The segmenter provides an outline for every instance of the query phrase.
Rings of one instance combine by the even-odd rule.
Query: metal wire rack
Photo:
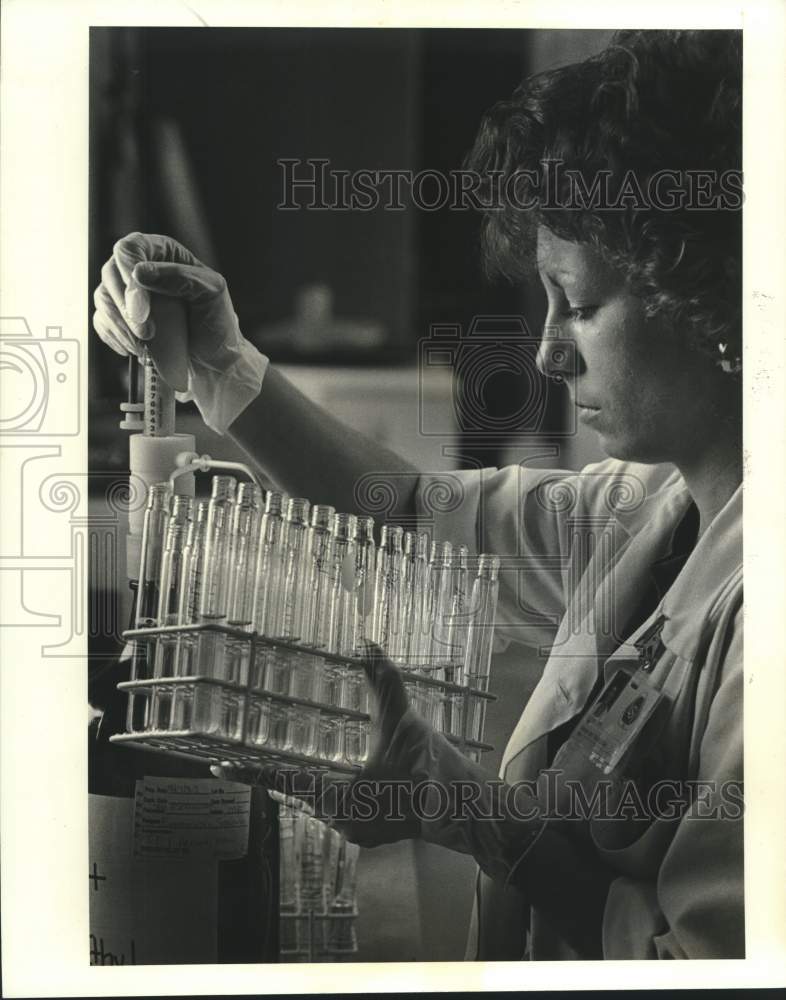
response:
[[[280,921],[291,928],[290,932],[282,935],[286,942],[280,951],[282,960],[315,962],[320,961],[340,961],[358,953],[358,944],[355,923],[358,916],[357,905],[344,912],[331,912],[325,909],[302,908],[286,911],[282,909],[279,915]]]
[[[363,764],[343,758],[328,759],[318,754],[302,753],[292,747],[254,742],[248,737],[252,702],[262,699],[266,704],[315,710],[341,720],[371,721],[369,714],[329,702],[299,697],[255,685],[252,680],[259,672],[254,669],[259,657],[271,653],[294,663],[312,657],[316,666],[327,663],[365,674],[360,660],[340,656],[221,624],[203,623],[198,625],[152,627],[129,630],[123,633],[124,638],[143,645],[162,641],[189,641],[207,633],[222,635],[236,644],[247,648],[241,680],[233,681],[200,673],[184,676],[138,677],[117,685],[130,696],[151,699],[155,691],[166,698],[186,686],[194,690],[211,691],[219,698],[226,691],[236,705],[235,724],[228,730],[213,722],[177,729],[170,726],[154,728],[149,720],[140,729],[111,736],[112,742],[186,758],[215,762],[226,761],[254,765],[273,762],[299,765],[321,771],[356,774]],[[453,695],[460,706],[458,731],[443,732],[444,736],[464,753],[476,760],[482,752],[494,749],[481,739],[486,702],[496,699],[494,695],[467,685],[454,684],[426,673],[407,670],[404,674],[405,687],[438,690],[442,696]],[[480,711],[480,731],[472,735],[469,728],[476,706]]]

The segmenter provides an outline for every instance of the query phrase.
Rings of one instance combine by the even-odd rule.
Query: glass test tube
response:
[[[303,595],[302,602],[302,618],[303,626],[300,640],[303,645],[319,649],[327,649],[330,637],[330,604],[333,594],[333,580],[336,572],[333,564],[334,540],[332,531],[335,510],[332,506],[316,504],[312,507],[304,554],[305,564],[302,568],[301,586]],[[322,660],[311,653],[293,657],[290,692],[293,696],[308,699],[318,698],[322,671]],[[302,727],[293,719],[292,749],[296,752],[314,752],[299,748],[298,734],[302,734]]]
[[[236,503],[233,511],[229,565],[230,563],[227,622],[236,627],[249,627],[252,622],[252,610],[254,598],[253,583],[255,575],[262,501],[262,491],[256,483],[244,482],[238,486]]]
[[[428,617],[430,628],[427,659],[430,674],[439,680],[447,680],[447,671],[451,663],[451,651],[449,643],[449,619],[452,606],[453,590],[452,547],[451,542],[433,543],[431,555],[430,605]],[[439,732],[449,731],[448,726],[451,710],[453,693],[440,691],[436,688],[432,723]]]
[[[165,534],[168,520],[171,492],[168,482],[149,486],[142,531],[140,564],[138,574],[134,623],[135,628],[155,627],[157,620],[160,576]],[[156,643],[148,640],[134,640],[130,679],[134,680],[151,679],[154,673]],[[150,721],[150,693],[139,691],[129,691],[127,709],[127,731],[138,732],[148,728]]]
[[[485,692],[488,688],[499,585],[498,576],[500,561],[496,556],[482,554],[479,559],[478,573],[473,586],[464,667],[466,682],[471,686]],[[486,699],[475,699],[473,703],[467,734],[472,739],[481,740],[485,718]]]
[[[413,597],[412,607],[413,611],[407,653],[407,658],[413,669],[420,671],[428,665],[427,661],[429,649],[431,602],[431,573],[430,552],[431,548],[430,537],[427,532],[421,532],[416,535],[415,544],[415,554],[412,567],[413,575],[411,586]]]
[[[355,553],[355,565],[353,587],[354,620],[355,624],[350,655],[357,656],[362,652],[365,641],[373,638],[374,593],[376,556],[376,548],[374,538],[374,520],[370,517],[358,517],[356,528]]]
[[[402,556],[402,527],[395,525],[382,525],[380,546],[377,552],[375,577],[374,606],[374,642],[391,658],[396,655],[400,637],[400,580]]]
[[[355,590],[355,574],[356,570],[355,555],[357,528],[357,519],[353,514],[337,513],[333,521],[333,561],[335,570],[333,578],[333,592],[330,599],[330,612],[329,635],[327,645],[329,651],[342,656],[353,656],[357,612],[357,596]]]
[[[143,526],[141,545],[141,553],[136,600],[135,628],[151,628],[158,624],[159,589],[164,546],[172,493],[168,483],[159,483],[149,487]],[[138,673],[134,679],[153,677],[153,659],[146,654],[139,664],[140,671],[150,671]]]
[[[317,648],[327,648],[330,642],[331,604],[334,594],[335,569],[334,562],[334,529],[335,508],[325,505],[314,505],[311,510],[311,523],[308,534],[307,557],[307,567],[304,577],[304,633],[301,640],[304,644]]]
[[[463,672],[463,667],[466,647],[469,597],[469,559],[467,546],[461,545],[454,554],[450,593],[450,608],[445,636],[445,643],[449,651],[450,658],[446,663],[444,669],[444,677],[446,681],[459,685],[466,683]],[[463,729],[464,695],[458,692],[445,696],[445,732],[461,737]]]
[[[403,654],[403,665],[411,671],[420,672],[426,666],[422,638],[424,620],[429,614],[429,599],[430,569],[429,561],[430,541],[427,533],[420,533],[414,536],[412,543],[412,553],[408,562],[407,600],[408,607],[404,617],[404,630],[406,634],[406,650]],[[436,709],[435,700],[439,693],[437,688],[416,680],[409,684],[413,706],[427,721],[431,722]]]
[[[229,567],[227,624],[236,628],[250,631],[252,624],[252,612],[254,596],[254,578],[259,540],[259,524],[261,513],[262,491],[255,483],[244,482],[239,486],[232,519]],[[229,638],[226,644],[226,680],[236,684],[245,684],[247,680],[251,641]]]
[[[306,624],[304,619],[305,603],[305,595],[304,585],[308,579],[308,524],[310,505],[308,500],[300,498],[291,498],[288,502],[286,516],[286,558],[284,588],[283,621],[274,625],[274,637],[293,642],[303,640]]]
[[[232,520],[235,501],[236,481],[233,476],[214,476],[204,536],[204,557],[199,608],[199,623],[225,624],[227,615],[229,591],[229,564]],[[225,636],[220,633],[205,632],[200,635],[198,642],[198,672],[203,675],[220,679],[225,679]]]
[[[412,531],[405,531],[402,536],[402,553],[399,578],[400,588],[399,606],[400,624],[400,638],[396,648],[396,653],[391,655],[401,668],[408,669],[413,665],[409,662],[410,649],[412,642],[412,631],[416,624],[414,623],[416,598],[414,581],[417,552],[417,534]]]
[[[291,809],[281,805],[279,812],[279,886],[280,915],[285,918],[280,923],[280,951],[285,952],[296,951],[298,947],[297,928],[297,920],[286,918],[297,914],[298,904],[298,886],[295,845],[295,818]]]
[[[268,634],[273,638],[295,643],[302,636],[304,627],[303,615],[304,607],[303,579],[307,568],[308,521],[310,504],[308,500],[301,498],[288,498],[281,540],[280,595],[275,604],[275,613],[267,617]],[[266,687],[273,692],[289,694],[295,655],[289,650],[271,649],[267,654]]]
[[[351,918],[355,911],[357,878],[356,869],[359,852],[359,847],[342,838],[339,853],[335,891],[333,898],[329,905],[328,913],[337,919],[329,921],[328,948],[332,951],[353,951],[355,946],[355,932],[354,923]]]
[[[209,505],[209,500],[200,500],[196,504],[188,529],[181,564],[179,590],[179,600],[177,616],[179,625],[189,625],[197,623],[202,581],[202,567],[204,559],[204,535]],[[190,676],[193,671],[196,646],[196,638],[192,635],[183,634],[179,637],[175,654],[174,675],[180,677]]]
[[[324,840],[329,828],[312,816],[304,816],[300,878],[300,899],[303,910],[311,909],[316,913],[322,913],[324,909],[324,890],[323,879],[324,857]]]
[[[335,548],[334,552],[335,572],[331,628],[330,651],[342,656],[351,657],[356,654],[360,624],[361,607],[359,599],[359,587],[363,584],[358,579],[357,542],[358,518],[350,514],[337,514],[334,522]],[[358,669],[325,661],[323,671],[323,699],[326,703],[362,711],[366,711],[367,697],[367,685],[364,674]]]
[[[261,635],[272,636],[277,623],[283,621],[285,554],[285,525],[284,514],[289,498],[282,492],[268,491],[265,501],[265,509],[260,522],[252,613],[253,628]],[[261,689],[268,685],[270,690],[285,694],[288,689],[288,674],[286,689],[276,686],[275,665],[275,653],[267,647],[259,645],[256,652],[250,684],[252,688]]]
[[[169,518],[162,561],[158,613],[158,621],[161,626],[179,625],[179,615],[181,566],[187,532],[193,510],[193,499],[179,494],[173,497],[171,514]],[[170,729],[173,689],[172,685],[156,685],[152,691],[150,727],[157,730]],[[162,635],[156,643],[154,675],[156,679],[174,676],[178,637]]]

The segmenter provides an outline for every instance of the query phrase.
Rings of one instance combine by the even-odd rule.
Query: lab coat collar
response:
[[[667,649],[686,660],[692,660],[703,637],[703,624],[714,620],[726,593],[735,585],[742,573],[742,485],[740,485],[702,535],[682,570],[662,601],[659,611],[666,619],[660,639]]]
[[[564,617],[542,677],[529,700],[512,735],[502,761],[503,772],[515,757],[533,742],[575,716],[584,708],[605,661],[618,649],[624,637],[606,626],[608,609],[613,608],[613,622],[617,628],[625,627],[642,596],[643,588],[655,582],[652,570],[654,563],[672,557],[675,531],[692,501],[683,480],[677,476],[658,497],[657,503],[641,527],[623,544],[590,598],[590,606],[581,616],[581,625],[576,629],[577,596]],[[619,526],[608,530],[625,530],[625,523],[621,518]],[[603,549],[599,540],[597,550]]]

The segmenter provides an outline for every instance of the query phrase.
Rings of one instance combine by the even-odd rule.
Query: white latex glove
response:
[[[181,300],[186,307],[188,318],[188,390],[176,394],[181,403],[193,399],[207,425],[222,434],[259,393],[269,360],[243,337],[224,278],[197,259],[191,252],[167,236],[131,233],[115,243],[112,256],[102,267],[102,280],[94,294],[94,328],[103,341],[120,355],[139,354],[145,342],[157,334],[151,313],[151,292]]]

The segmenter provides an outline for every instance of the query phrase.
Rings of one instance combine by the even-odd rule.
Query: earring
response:
[[[739,355],[732,357],[727,355],[728,344],[718,342],[718,348],[720,356],[719,363],[723,371],[730,374],[740,374],[742,370],[742,360]]]

